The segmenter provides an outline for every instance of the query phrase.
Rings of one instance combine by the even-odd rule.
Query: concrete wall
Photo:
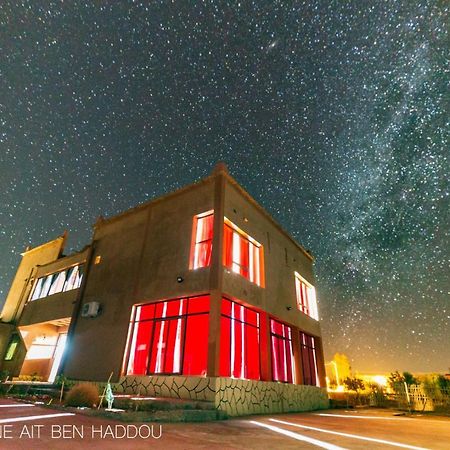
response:
[[[70,357],[66,362],[64,372],[66,376],[77,379],[105,381],[113,371],[113,380],[117,380],[120,375],[132,307],[135,303],[143,303],[209,292],[209,268],[189,271],[189,264],[193,219],[195,215],[213,209],[213,180],[207,179],[202,182],[108,220],[98,223],[95,230],[93,243],[94,249],[93,262],[100,257],[100,263],[92,265],[87,276],[87,282],[83,297],[83,304],[92,301],[99,301],[102,306],[102,314],[95,318],[85,318],[78,316],[75,331],[72,340]],[[184,279],[182,283],[177,282],[178,275]],[[100,354],[102,363],[98,364]]]

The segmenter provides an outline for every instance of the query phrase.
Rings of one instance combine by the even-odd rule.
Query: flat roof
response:
[[[139,211],[160,202],[171,198],[194,189],[199,186],[213,181],[218,176],[225,176],[226,180],[238,190],[241,195],[242,195],[254,206],[286,237],[307,257],[312,261],[314,261],[314,256],[301,245],[263,208],[237,181],[230,175],[226,166],[224,163],[218,163],[210,175],[198,181],[185,186],[171,192],[155,198],[131,208],[109,218],[99,217],[94,225],[94,228],[107,224],[112,223],[128,215]]]

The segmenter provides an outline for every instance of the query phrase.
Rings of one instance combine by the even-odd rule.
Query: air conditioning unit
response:
[[[98,302],[92,301],[94,302],[89,302],[84,304],[82,307],[81,316],[84,317],[89,317],[91,318],[96,317],[100,314],[101,310],[101,306],[99,302]]]

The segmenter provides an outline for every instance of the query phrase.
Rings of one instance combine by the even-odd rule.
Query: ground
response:
[[[116,449],[131,448],[135,450],[152,448],[157,449],[252,449],[277,450],[325,448],[330,450],[347,449],[358,449],[371,450],[395,447],[413,449],[448,449],[450,441],[450,419],[436,416],[395,416],[393,411],[369,409],[363,410],[332,410],[308,413],[282,414],[267,416],[255,416],[208,423],[148,424],[137,424],[133,425],[45,408],[37,405],[31,406],[8,399],[0,399],[0,448],[5,449],[94,449]],[[132,437],[139,429],[143,437]],[[127,432],[130,437],[121,437]]]

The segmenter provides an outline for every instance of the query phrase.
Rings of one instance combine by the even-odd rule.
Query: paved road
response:
[[[393,416],[393,412],[381,410],[359,410],[353,411],[333,410],[311,413],[287,414],[268,416],[257,416],[220,422],[191,424],[161,424],[135,424],[126,428],[127,424],[89,417],[85,415],[67,413],[38,406],[30,406],[7,399],[0,399],[0,449],[48,450],[61,449],[164,449],[262,449],[267,450],[312,449],[323,448],[331,450],[346,449],[362,449],[367,450],[403,448],[408,449],[450,449],[450,419],[435,417],[419,417]]]

